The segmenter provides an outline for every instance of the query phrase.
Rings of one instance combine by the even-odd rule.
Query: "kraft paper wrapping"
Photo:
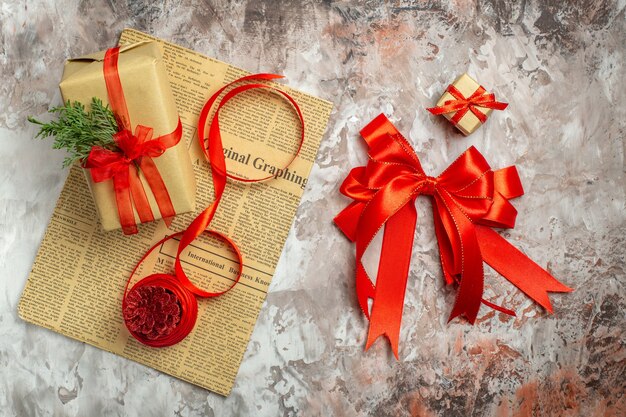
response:
[[[154,42],[140,42],[120,48],[118,69],[133,129],[139,124],[154,128],[153,137],[157,137],[171,132],[176,128],[179,116],[171,90],[161,51],[158,44]],[[99,98],[105,103],[109,103],[103,73],[104,51],[68,60],[65,66],[60,88],[64,101],[78,101],[89,107],[93,96]],[[164,154],[153,159],[165,183],[176,213],[179,214],[195,210],[195,196],[196,188],[194,174],[185,141],[181,140],[177,145],[166,150]],[[86,177],[97,207],[103,230],[108,231],[121,228],[112,180],[94,184],[89,173],[85,170]],[[139,173],[155,219],[162,218],[153,194],[143,175]],[[135,220],[137,224],[142,223],[135,209]]]
[[[452,84],[462,93],[464,97],[470,97],[481,85],[468,75],[468,74],[464,73]],[[455,126],[466,136],[472,133],[482,124],[478,118],[470,111],[468,111]],[[440,106],[444,105],[445,101],[455,99],[451,94],[446,91],[435,105]],[[492,110],[488,108],[477,106],[487,117],[491,114]],[[452,113],[442,114],[446,119],[450,120],[456,113]]]

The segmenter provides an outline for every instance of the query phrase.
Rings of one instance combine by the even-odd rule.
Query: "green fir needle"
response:
[[[88,156],[93,146],[98,146],[114,150],[118,149],[112,136],[119,131],[113,111],[99,99],[94,97],[91,103],[91,111],[87,112],[83,104],[76,101],[72,103],[68,100],[64,105],[50,109],[49,113],[56,113],[59,117],[57,121],[53,121],[46,123],[40,121],[32,117],[28,117],[29,122],[42,126],[35,138],[45,138],[51,136],[55,137],[53,149],[66,149],[68,155],[63,162],[63,167],[67,167],[78,161],[82,163]]]

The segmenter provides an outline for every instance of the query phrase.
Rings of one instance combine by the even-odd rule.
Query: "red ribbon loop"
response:
[[[155,285],[153,282],[157,277],[159,282],[169,280],[176,283],[171,288],[173,294],[175,289],[179,300],[193,299],[193,303],[187,306],[185,310],[189,317],[175,328],[165,339],[149,340],[134,331],[126,324],[132,336],[144,344],[151,346],[170,346],[182,340],[192,329],[197,317],[197,305],[195,297],[216,297],[228,292],[239,282],[243,268],[243,257],[235,242],[225,235],[208,229],[221,200],[229,178],[239,182],[258,182],[273,179],[274,176],[258,178],[241,178],[227,172],[219,124],[219,114],[224,105],[236,95],[254,89],[265,89],[270,90],[284,97],[293,107],[301,124],[301,129],[298,148],[282,169],[286,169],[298,156],[304,143],[305,134],[304,117],[296,101],[286,92],[266,84],[252,83],[236,86],[234,85],[247,81],[269,81],[283,77],[273,74],[252,74],[238,79],[224,86],[211,96],[201,111],[198,123],[198,139],[200,147],[210,163],[214,192],[214,201],[193,220],[187,229],[164,238],[153,246],[138,262],[127,281],[123,301],[123,311],[127,308],[128,287],[136,271],[150,253],[170,239],[180,237],[175,262],[175,275],[154,274],[140,280],[133,288]],[[231,285],[223,291],[213,292],[202,289],[192,283],[182,266],[181,256],[185,248],[203,233],[209,233],[226,242],[232,249],[240,268]],[[223,92],[230,87],[234,87],[221,98],[210,123],[208,136],[205,136],[207,124],[211,110]],[[147,152],[158,151],[158,147],[148,147],[149,142],[143,142]],[[143,156],[140,161],[145,161],[147,157]],[[135,136],[140,136],[137,132]]]
[[[134,135],[131,130],[131,124],[118,70],[119,46],[106,51],[103,66],[103,71],[110,104],[118,123],[119,132],[115,134],[113,138],[120,151],[113,151],[96,146],[92,148],[84,164],[85,168],[89,169],[94,182],[113,181],[120,223],[125,234],[134,234],[138,232],[135,220],[134,208],[142,222],[154,221],[154,217],[138,172],[139,167],[150,187],[165,223],[169,227],[175,214],[174,207],[164,182],[152,158],[159,157],[167,149],[176,145],[182,137],[182,125],[180,118],[174,131],[153,139],[153,128],[137,124]]]
[[[413,148],[382,113],[360,132],[370,148],[368,152],[370,159],[367,166],[352,169],[339,190],[354,201],[336,216],[335,222],[348,238],[356,243],[356,288],[359,305],[371,322],[366,349],[381,335],[385,335],[390,341],[394,354],[398,358],[398,342],[404,297],[417,215],[414,205],[415,199],[421,194],[432,196],[435,228],[444,278],[448,284],[458,283],[457,297],[449,319],[462,315],[474,324],[481,302],[505,313],[515,315],[512,311],[495,305],[483,299],[483,261],[487,263],[548,311],[553,311],[546,292],[570,292],[568,288],[511,245],[489,227],[514,227],[517,212],[509,200],[522,195],[523,191],[517,170],[512,166],[494,172],[481,154],[473,145],[436,178],[426,175]],[[375,287],[362,264],[362,258],[370,242],[382,227],[385,228],[377,278]],[[370,314],[367,303],[370,298],[374,300]]]
[[[500,110],[504,110],[509,103],[497,102],[493,93],[487,94],[485,89],[481,86],[470,96],[466,98],[454,85],[449,85],[446,91],[454,97],[454,100],[446,100],[442,106],[428,108],[427,110],[433,114],[438,115],[456,112],[450,120],[453,124],[458,124],[469,110],[478,118],[481,123],[485,123],[487,116],[478,107]]]

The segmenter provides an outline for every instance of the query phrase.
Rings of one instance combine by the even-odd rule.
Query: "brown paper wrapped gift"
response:
[[[177,128],[179,121],[178,114],[158,44],[151,42],[142,42],[122,47],[118,57],[118,71],[132,127],[143,125],[153,129],[153,137],[168,134]],[[195,207],[195,179],[185,140],[181,139],[176,145],[167,149],[160,156],[152,158],[161,176],[170,198],[176,214],[192,211]],[[108,103],[108,96],[103,71],[103,63],[105,51],[75,59],[71,59],[66,63],[60,87],[64,101],[78,101],[88,107],[93,97],[101,99],[104,103]],[[99,213],[103,229],[108,231],[121,227],[112,180],[97,183],[93,181],[89,172],[84,170]],[[152,191],[141,171],[139,175],[155,220],[162,217]],[[136,208],[133,208],[136,224],[141,223]]]
[[[438,115],[440,114],[449,120],[465,135],[469,135],[484,123],[491,113],[493,109],[502,110],[507,107],[507,103],[502,103],[495,101],[495,95],[486,92],[481,85],[467,74],[465,72],[452,83],[438,101],[436,107],[427,109],[432,113]],[[447,111],[456,106],[465,108],[455,111]],[[453,87],[457,91],[451,91]]]

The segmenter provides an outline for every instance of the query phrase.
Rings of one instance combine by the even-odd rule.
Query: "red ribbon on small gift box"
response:
[[[469,110],[477,117],[480,122],[484,124],[488,117],[478,107],[488,108],[496,110],[503,110],[507,108],[508,103],[498,102],[495,98],[495,94],[491,93],[487,94],[485,88],[480,85],[471,96],[466,97],[452,84],[445,90],[454,97],[454,100],[446,100],[442,106],[427,108],[428,111],[434,115],[439,115],[457,112],[449,119],[453,124],[457,125]]]

